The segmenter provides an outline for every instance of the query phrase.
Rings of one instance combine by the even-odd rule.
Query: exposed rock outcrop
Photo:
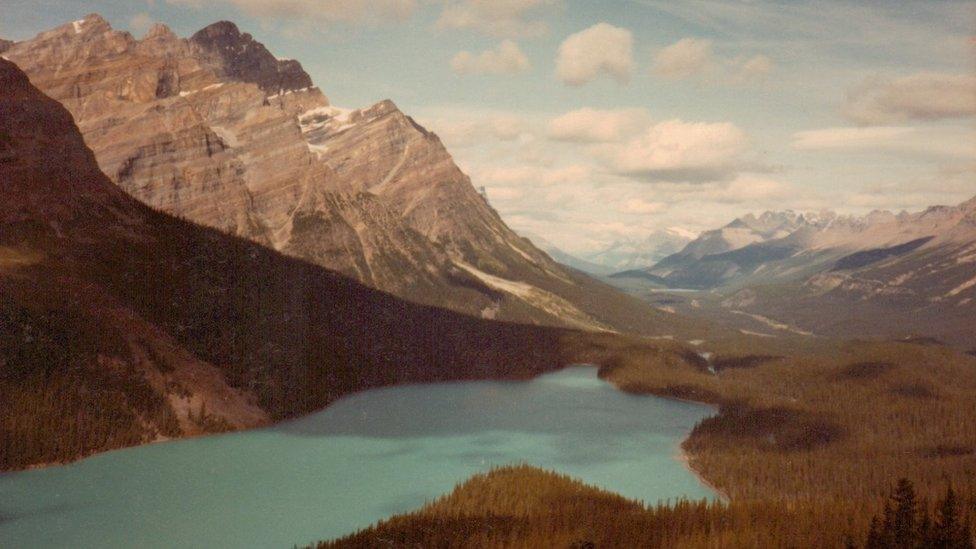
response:
[[[414,300],[472,314],[517,321],[653,332],[675,322],[645,305],[587,277],[564,268],[509,229],[457,167],[437,136],[418,125],[388,100],[360,111],[335,108],[296,62],[279,61],[249,35],[226,22],[211,25],[187,40],[156,24],[141,41],[111,28],[103,18],[94,14],[16,44],[5,54],[29,74],[33,83],[71,110],[102,170],[124,190],[150,206],[252,240],[349,275],[369,285]]]
[[[208,26],[194,34],[190,39],[191,43],[199,48],[208,59],[210,65],[218,68],[218,75],[243,82],[254,83],[265,92],[275,94],[312,87],[312,81],[299,62],[289,59],[278,59],[270,53],[264,45],[254,39],[250,34],[242,33],[234,23],[227,21],[221,21]]]

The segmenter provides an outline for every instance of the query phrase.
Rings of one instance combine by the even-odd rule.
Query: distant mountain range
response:
[[[3,55],[25,71],[37,87],[70,110],[103,171],[127,193],[156,209],[263,244],[291,256],[344,273],[368,285],[410,300],[489,318],[595,329],[618,329],[648,332],[665,320],[652,308],[582,274],[566,269],[508,228],[455,164],[437,136],[426,130],[388,101],[357,110],[334,107],[295,60],[280,60],[231,22],[214,23],[185,40],[158,23],[141,40],[114,29],[99,15],[91,15],[9,46]]]
[[[655,231],[643,238],[617,240],[605,247],[593,252],[575,255],[564,251],[543,237],[536,235],[527,235],[531,241],[558,262],[584,272],[595,275],[608,275],[627,270],[643,269],[652,266],[661,259],[678,251],[694,239],[696,235],[692,232],[676,228]]]
[[[726,308],[746,310],[784,320],[812,331],[837,335],[880,335],[925,333],[965,345],[976,346],[976,246],[976,197],[956,206],[933,206],[917,213],[876,211],[864,216],[839,215],[829,212],[802,214],[791,212],[773,212],[739,218],[722,228],[706,232],[679,251],[646,270],[620,275],[632,278],[646,277],[663,286],[717,291],[729,297],[722,303]]]
[[[681,250],[697,236],[693,232],[676,228],[670,228],[655,231],[642,238],[617,240],[602,250],[583,256],[589,261],[612,268],[614,272],[644,268],[652,266],[662,259]]]
[[[617,270],[612,267],[595,263],[582,258],[576,255],[566,252],[544,237],[535,234],[525,233],[524,235],[536,246],[549,255],[552,259],[561,264],[591,275],[609,275]]]

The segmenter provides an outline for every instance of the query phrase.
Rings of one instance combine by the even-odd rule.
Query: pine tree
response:
[[[883,528],[881,522],[876,514],[871,520],[870,527],[865,545],[865,549],[884,549]]]
[[[933,546],[931,541],[934,537],[932,520],[928,510],[928,505],[922,502],[919,520],[919,524],[917,530],[918,547],[925,549]]]
[[[973,549],[972,531],[967,521],[960,520],[961,509],[955,493],[951,485],[947,489],[946,495],[937,509],[936,521],[932,538],[933,546],[950,549]]]
[[[890,497],[895,505],[890,534],[896,547],[914,548],[919,542],[918,533],[918,506],[913,484],[907,479],[903,478],[898,481],[894,494]]]

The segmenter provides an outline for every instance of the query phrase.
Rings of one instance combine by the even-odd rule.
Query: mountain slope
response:
[[[860,217],[824,213],[816,215],[764,214],[768,220],[778,216],[792,221],[768,238],[741,219],[721,230],[708,232],[681,252],[656,265],[647,272],[669,286],[713,290],[727,297],[720,303],[728,310],[763,315],[821,335],[904,337],[925,335],[971,348],[976,340],[976,305],[976,197],[957,206],[934,206],[915,213],[876,212]],[[755,241],[735,248],[727,240],[709,249],[733,248],[725,252],[702,253],[725,234],[730,226],[737,231],[747,230]]]
[[[968,349],[976,346],[976,274],[976,197],[956,207],[934,207],[873,228],[860,235],[861,249],[843,256],[831,264],[829,269],[805,278],[785,283],[793,297],[788,299],[781,290],[765,291],[757,288],[750,300],[749,309],[761,311],[818,332],[831,335],[859,334],[876,336],[931,337]],[[729,298],[728,304],[733,306],[750,295],[746,290]]]
[[[705,288],[717,286],[732,278],[739,276],[742,266],[755,265],[769,259],[780,259],[789,254],[788,246],[770,245],[768,253],[764,244],[776,242],[813,223],[807,217],[790,212],[767,212],[757,217],[751,214],[737,219],[720,229],[704,232],[678,252],[666,257],[646,270],[650,274],[667,280],[673,287],[696,288]],[[747,265],[738,265],[740,255]]]
[[[0,327],[0,470],[73,459],[96,451],[155,440],[259,425],[318,409],[351,391],[392,383],[496,377],[524,377],[571,362],[598,360],[619,337],[489,321],[400,300],[335,273],[245,240],[160,213],[132,199],[103,175],[65,108],[33,88],[25,75],[10,62],[0,61]]]
[[[365,109],[347,110],[333,107],[296,61],[279,61],[252,37],[227,21],[212,25],[184,40],[158,24],[141,40],[113,29],[102,17],[92,15],[16,44],[3,55],[20,66],[40,89],[64,104],[75,117],[102,170],[118,185],[149,206],[270,246],[285,253],[349,275],[366,284],[415,301],[491,318],[547,324],[658,333],[673,320],[580,274],[568,271],[509,229],[470,184],[438,139],[387,101]]]

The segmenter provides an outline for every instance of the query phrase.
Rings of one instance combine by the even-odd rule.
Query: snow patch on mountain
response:
[[[604,331],[609,331],[608,328],[581,311],[568,301],[556,295],[524,282],[510,280],[487,273],[463,262],[455,261],[457,265],[477,278],[491,288],[510,294],[533,306],[541,309],[575,326],[585,329]]]

